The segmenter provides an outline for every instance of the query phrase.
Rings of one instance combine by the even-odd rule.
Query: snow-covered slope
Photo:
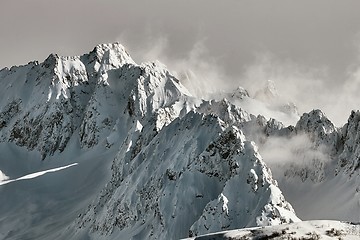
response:
[[[97,238],[107,238],[111,235],[125,239],[131,237],[143,239],[174,239],[224,229],[233,229],[238,227],[271,225],[289,222],[298,221],[290,204],[286,202],[267,168],[258,153],[253,143],[247,141],[241,131],[235,127],[226,128],[219,118],[212,116],[191,112],[182,118],[174,121],[166,127],[147,144],[131,148],[126,144],[122,146],[113,164],[113,176],[94,205],[90,206],[88,211],[78,219],[78,227],[91,230],[97,233]],[[133,153],[138,149],[138,154]]]
[[[136,64],[120,43],[98,45],[89,53],[81,56],[65,57],[52,54],[42,63],[32,62],[27,65],[0,70],[0,193],[0,239],[175,239],[238,228],[286,224],[300,221],[288,200],[293,200],[301,216],[306,216],[311,206],[301,205],[302,201],[319,207],[319,216],[323,217],[336,204],[344,204],[336,209],[343,220],[355,220],[359,207],[358,197],[359,169],[357,138],[358,113],[353,112],[347,124],[341,129],[336,128],[321,111],[313,111],[299,118],[294,104],[281,102],[271,81],[253,97],[241,87],[229,93],[211,94],[205,99],[194,96],[159,62]],[[290,151],[301,142],[301,149],[294,149],[295,154],[282,155],[283,147]],[[330,192],[332,184],[336,185],[341,198]],[[329,196],[333,197],[335,204],[321,204]],[[272,161],[283,156],[289,156],[288,160]],[[295,125],[286,126],[278,120]],[[301,196],[301,191],[313,193]],[[314,194],[321,190],[327,194]],[[318,216],[314,210],[312,217]],[[293,161],[300,158],[302,162]]]
[[[284,239],[301,240],[311,240],[322,239],[326,240],[337,239],[356,240],[360,238],[360,224],[334,221],[324,221],[307,221],[277,226],[258,228],[252,228],[220,232],[201,236],[194,238],[186,238],[189,240],[193,239],[202,240],[221,240],[234,239],[248,240],[269,239],[280,240]]]

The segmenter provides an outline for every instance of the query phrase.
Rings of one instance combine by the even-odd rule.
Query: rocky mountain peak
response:
[[[343,146],[343,150],[339,158],[339,169],[343,168],[351,174],[355,174],[360,168],[360,147],[358,143],[360,142],[360,111],[352,111],[349,117],[347,122],[342,129],[342,133]]]
[[[243,99],[245,97],[250,97],[248,91],[244,88],[240,86],[236,88],[236,90],[231,93],[231,98],[238,99]]]
[[[333,124],[326,116],[322,111],[318,109],[314,109],[308,113],[304,113],[300,118],[296,126],[297,130],[312,131],[317,128],[322,128],[322,130],[327,132],[331,132],[335,131],[335,127]]]
[[[108,67],[114,68],[118,68],[127,63],[135,64],[134,63],[134,62],[130,55],[126,50],[125,47],[118,42],[113,42],[115,43],[101,44],[97,45],[91,53],[94,53],[99,63],[108,65]]]
[[[333,149],[336,149],[337,143],[338,145],[339,138],[336,127],[326,116],[321,110],[318,109],[310,111],[309,113],[304,113],[300,118],[295,127],[296,131],[301,132],[308,134],[317,145],[323,144],[329,146],[330,144]]]
[[[58,62],[58,61],[60,58],[58,54],[51,53],[44,61],[43,64],[45,68],[55,67]]]

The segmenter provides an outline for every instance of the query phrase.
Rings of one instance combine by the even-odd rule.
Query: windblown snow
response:
[[[8,184],[9,183],[21,180],[25,180],[34,178],[39,177],[47,173],[49,173],[63,170],[64,169],[77,165],[77,163],[75,163],[67,166],[61,167],[56,168],[47,170],[34,173],[29,174],[15,179],[9,180],[8,181],[8,177],[3,174],[3,178],[1,183],[0,181],[0,185]]]
[[[341,236],[345,239],[359,239],[358,225],[338,222],[300,222],[309,219],[330,219],[359,222],[360,210],[359,111],[353,111],[344,127],[335,127],[319,109],[300,116],[294,103],[284,102],[277,92],[274,82],[265,80],[265,85],[252,97],[242,86],[231,92],[211,93],[205,99],[192,94],[161,62],[136,64],[120,43],[98,45],[89,53],[81,56],[65,57],[52,54],[42,63],[32,62],[27,65],[1,69],[0,74],[0,204],[0,239],[179,239],[223,231],[210,237],[221,239],[254,239],[277,232],[304,239],[312,234],[328,237]]]

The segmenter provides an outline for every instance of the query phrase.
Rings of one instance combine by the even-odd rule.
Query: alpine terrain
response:
[[[0,77],[0,239],[277,239],[360,239],[360,111],[351,112],[346,125],[339,127],[335,126],[320,109],[299,115],[295,104],[282,99],[273,82],[269,79],[254,95],[242,88],[199,96],[159,62],[137,64],[120,43],[98,45],[91,52],[81,56],[63,57],[52,53],[43,63],[31,62],[26,65],[1,69]]]

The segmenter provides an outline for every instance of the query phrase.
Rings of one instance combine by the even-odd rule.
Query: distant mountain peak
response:
[[[279,97],[279,93],[278,92],[275,85],[275,82],[271,80],[267,80],[263,88],[258,90],[253,97],[260,100],[271,100],[275,99]]]

